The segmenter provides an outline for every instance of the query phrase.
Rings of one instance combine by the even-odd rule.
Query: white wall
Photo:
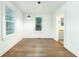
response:
[[[2,32],[1,36],[3,36],[3,38],[2,39],[0,39],[0,56],[4,54],[6,52],[11,48],[18,42],[23,38],[22,35],[23,35],[22,32],[23,31],[23,21],[22,20],[24,19],[22,18],[22,14],[19,9],[17,8],[11,3],[10,2],[1,2],[2,4],[0,4],[0,12],[2,12],[2,14],[0,14],[1,18],[0,20],[3,22],[0,22],[1,25],[0,26],[1,28],[0,31],[4,31]],[[6,25],[6,22],[5,22],[6,20],[5,20],[5,5],[9,6],[11,8],[15,11],[15,33],[7,36],[6,36],[6,33],[5,33],[6,29],[5,29],[6,28],[5,25]],[[2,6],[2,7],[1,7]],[[2,23],[2,24],[1,23]],[[1,30],[2,29],[2,30]]]
[[[78,28],[79,22],[79,2],[69,2],[68,4],[67,2],[66,13],[66,20],[65,23],[66,21],[65,29],[66,29],[65,33],[66,31],[65,36],[66,36],[65,39],[66,43],[65,41],[65,47],[72,51],[73,52],[78,56],[79,56],[79,45],[78,47],[79,43],[79,26]]]
[[[51,13],[51,34],[52,32],[51,37],[54,38],[56,41],[57,39],[57,35],[56,24],[56,18],[54,13]]]
[[[79,56],[79,45],[78,47],[79,43],[79,26],[78,28],[79,22],[79,2],[78,1],[76,2],[68,2],[64,5],[58,10],[56,12],[54,16],[57,16],[63,14],[65,15],[65,28],[64,41],[64,46],[73,53],[77,56]],[[55,19],[55,18],[54,17],[54,19]]]
[[[0,41],[1,39],[1,1],[0,3]]]
[[[24,27],[23,25],[24,29],[24,38],[51,38],[53,36],[51,35],[52,33],[51,29],[52,31],[51,26],[51,18],[50,14],[31,14],[31,16],[32,16],[30,20],[26,19],[24,21]],[[42,31],[35,31],[35,17],[38,17],[36,16],[42,17]]]

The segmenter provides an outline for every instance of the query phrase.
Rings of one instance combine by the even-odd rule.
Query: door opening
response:
[[[57,30],[58,38],[58,42],[62,44],[64,47],[64,15],[59,15],[61,16],[57,16]]]

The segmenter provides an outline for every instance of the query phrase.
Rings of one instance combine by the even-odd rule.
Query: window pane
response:
[[[42,17],[36,17],[36,31],[41,31],[42,29]]]
[[[14,32],[14,15],[13,10],[6,6],[6,13],[5,17],[6,21],[6,35],[13,34]]]

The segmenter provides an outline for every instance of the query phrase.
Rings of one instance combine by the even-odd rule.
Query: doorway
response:
[[[57,25],[56,23],[57,27],[57,31],[58,37],[58,42],[64,46],[64,15],[63,14],[59,16],[57,16]]]

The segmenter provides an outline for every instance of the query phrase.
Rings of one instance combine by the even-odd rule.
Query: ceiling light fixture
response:
[[[27,19],[31,19],[31,17],[28,13],[27,18]]]
[[[31,19],[31,16],[28,12],[27,19]],[[40,1],[37,2],[38,6],[42,3]]]
[[[42,2],[38,1],[37,3],[40,4]]]
[[[31,17],[29,14],[27,17]]]

